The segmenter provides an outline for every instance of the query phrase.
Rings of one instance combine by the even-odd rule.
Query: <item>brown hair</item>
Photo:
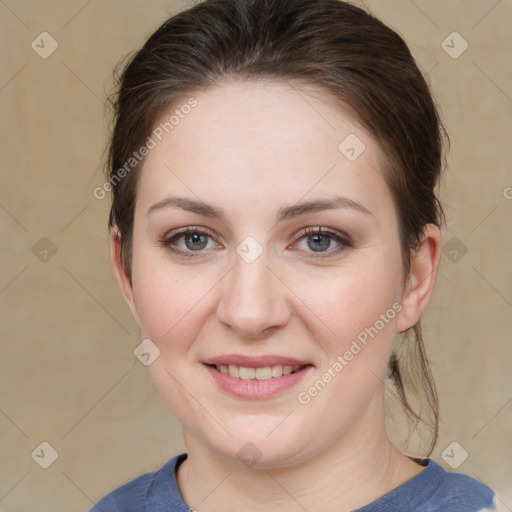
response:
[[[128,62],[116,77],[116,90],[111,101],[113,108],[113,128],[108,150],[108,176],[114,192],[108,227],[118,227],[126,275],[131,276],[132,235],[139,163],[119,180],[119,171],[139,148],[144,145],[164,111],[193,93],[232,79],[262,79],[287,80],[322,90],[342,106],[350,109],[381,146],[387,158],[384,175],[398,211],[402,256],[406,277],[409,273],[411,253],[420,243],[426,223],[440,225],[443,214],[435,193],[443,164],[443,128],[427,84],[402,38],[380,21],[360,8],[338,0],[207,0],[167,20]],[[393,353],[389,362],[389,376],[408,416],[428,426],[431,433],[430,454],[436,442],[438,430],[438,401],[418,322],[413,328],[415,339]],[[426,409],[413,407],[407,393],[416,393],[420,403],[426,398]],[[398,355],[406,348],[406,356]]]

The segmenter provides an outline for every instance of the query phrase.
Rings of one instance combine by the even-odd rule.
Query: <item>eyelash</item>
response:
[[[337,248],[323,252],[321,251],[316,254],[313,251],[305,257],[312,258],[326,258],[339,253],[353,246],[352,242],[348,236],[339,234],[320,227],[309,227],[301,230],[293,244],[305,238],[316,235],[322,235],[327,236],[336,242],[340,244]],[[213,239],[215,238],[211,232],[205,228],[192,226],[183,229],[171,235],[158,240],[161,245],[173,253],[187,257],[196,257],[196,253],[200,253],[205,250],[189,251],[184,251],[176,248],[171,245],[181,238],[189,234],[194,234],[205,235]]]

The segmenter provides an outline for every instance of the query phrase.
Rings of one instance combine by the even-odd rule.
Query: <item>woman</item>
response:
[[[124,69],[115,100],[115,119],[109,154],[109,183],[114,195],[110,219],[111,259],[116,278],[144,339],[140,351],[166,404],[183,425],[187,452],[171,459],[162,469],[129,482],[100,501],[93,511],[269,510],[346,511],[466,511],[497,510],[497,501],[490,489],[468,476],[447,473],[432,460],[403,453],[387,437],[385,417],[386,380],[413,419],[431,429],[431,451],[437,437],[438,415],[435,388],[425,355],[419,320],[431,297],[440,256],[442,211],[435,194],[442,166],[443,130],[429,90],[402,38],[367,13],[339,0],[208,0],[162,24]],[[409,398],[408,382],[420,390],[419,410]]]

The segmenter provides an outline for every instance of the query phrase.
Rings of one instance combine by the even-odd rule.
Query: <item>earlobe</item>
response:
[[[397,321],[397,332],[403,332],[412,327],[419,321],[431,298],[433,291],[439,263],[441,251],[441,236],[439,228],[432,224],[428,224],[425,228],[419,247],[411,254],[411,262],[407,285],[402,302],[402,309]]]
[[[110,249],[110,261],[117,282],[133,317],[139,326],[140,324],[134,301],[133,289],[131,280],[126,271],[123,261],[121,246],[121,236],[117,226],[111,228],[109,233]]]

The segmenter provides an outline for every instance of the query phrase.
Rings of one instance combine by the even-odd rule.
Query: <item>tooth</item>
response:
[[[229,374],[230,376],[235,378],[239,378],[239,367],[231,364],[229,366]]]
[[[240,367],[239,370],[239,378],[246,380],[255,378],[255,369],[253,368]]]
[[[255,372],[256,379],[261,380],[267,380],[272,378],[272,368],[268,366],[266,367],[257,368]]]
[[[242,367],[231,364],[229,365],[221,364],[215,366],[218,371],[224,374],[227,374],[234,378],[238,378],[246,380],[254,379],[261,380],[268,380],[272,378],[277,378],[297,371],[302,367],[299,365],[276,365],[256,368]]]
[[[281,365],[276,365],[272,366],[272,377],[275,378],[281,377],[283,374],[283,366]]]

